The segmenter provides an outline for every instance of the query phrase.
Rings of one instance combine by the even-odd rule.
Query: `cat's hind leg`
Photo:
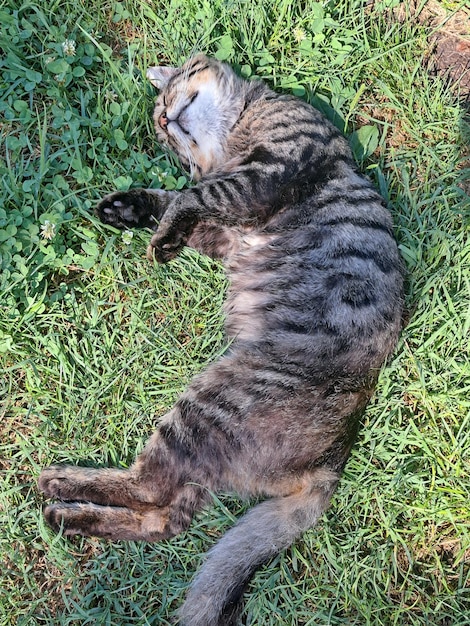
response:
[[[115,539],[140,539],[148,541],[155,541],[175,535],[188,527],[195,511],[200,509],[209,497],[209,490],[213,488],[215,480],[209,471],[193,471],[191,459],[171,428],[156,430],[130,470],[116,469],[101,469],[67,466],[52,466],[43,470],[39,478],[39,488],[49,498],[61,500],[45,507],[44,514],[50,525],[57,530],[62,528],[67,535],[78,534],[88,536],[97,536]],[[167,417],[170,424],[172,413]]]
[[[205,498],[204,492],[196,486],[191,485],[178,489],[169,505],[160,507],[153,505],[126,506],[104,505],[88,502],[57,502],[46,506],[43,512],[47,522],[56,531],[61,531],[66,535],[94,536],[114,540],[141,540],[149,542],[167,539],[178,534],[189,527],[194,511],[200,508]]]
[[[108,468],[99,469],[64,465],[54,465],[42,470],[39,479],[39,488],[48,498],[55,498],[65,501],[93,502],[99,504],[121,506],[133,506],[144,505],[152,501],[151,493],[146,493],[145,485],[141,483],[132,470],[123,470]]]
[[[104,506],[91,503],[71,502],[53,503],[45,507],[43,513],[49,525],[58,533],[61,529],[64,535],[77,535],[92,536],[110,539],[157,541],[171,536],[167,527],[168,516],[165,508],[161,510],[153,508],[146,511],[137,511],[124,507]]]

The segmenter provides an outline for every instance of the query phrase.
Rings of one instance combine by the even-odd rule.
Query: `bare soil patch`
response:
[[[470,8],[464,7],[456,11],[450,11],[436,0],[430,0],[424,4],[418,0],[402,2],[393,10],[393,17],[401,22],[414,20],[429,28],[429,49],[427,57],[428,68],[431,73],[443,75],[448,78],[451,85],[458,93],[463,103],[470,107]]]

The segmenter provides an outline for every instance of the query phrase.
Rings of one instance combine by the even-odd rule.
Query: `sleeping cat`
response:
[[[154,116],[158,140],[173,150],[198,184],[181,192],[137,189],[109,194],[97,205],[101,221],[122,228],[149,227],[154,230],[146,256],[163,264],[174,258],[185,244],[224,262],[230,282],[225,308],[227,334],[232,343],[224,356],[195,378],[172,408],[129,470],[51,466],[41,473],[38,484],[46,496],[60,501],[46,506],[44,513],[50,525],[68,535],[90,535],[112,539],[156,541],[167,539],[189,527],[193,515],[211,500],[211,492],[232,491],[245,496],[265,497],[212,548],[180,612],[181,623],[190,626],[230,626],[238,623],[243,593],[254,571],[312,527],[326,508],[346,462],[357,431],[359,418],[370,398],[381,367],[396,344],[402,317],[402,268],[388,211],[372,185],[357,172],[346,139],[317,111],[301,99],[274,93],[263,82],[242,80],[226,65],[198,54],[180,68],[158,67],[149,69],[149,77],[159,90]]]

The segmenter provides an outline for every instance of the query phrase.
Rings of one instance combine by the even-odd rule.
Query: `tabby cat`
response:
[[[45,507],[44,514],[50,525],[68,535],[89,535],[113,539],[156,541],[167,539],[188,528],[194,513],[210,501],[212,492],[229,491],[265,499],[240,520],[211,550],[180,612],[180,623],[189,626],[230,626],[238,623],[244,590],[257,568],[288,546],[316,523],[328,504],[350,452],[362,412],[370,398],[381,367],[395,345],[402,322],[402,269],[389,214],[372,184],[358,173],[346,140],[317,110],[294,96],[276,94],[260,81],[244,81],[227,65],[198,54],[180,68],[154,67],[147,74],[159,91],[154,116],[157,139],[174,151],[198,184],[180,192],[138,189],[109,194],[98,205],[97,212],[103,222],[119,228],[148,227],[154,230],[147,252],[148,258],[166,264],[186,245],[224,262],[230,282],[225,308],[227,334],[232,343],[225,355],[195,378],[171,410],[164,417],[130,470],[51,466],[40,473],[39,486],[47,497],[59,500]]]

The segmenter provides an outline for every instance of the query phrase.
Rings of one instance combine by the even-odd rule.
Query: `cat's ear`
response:
[[[167,84],[172,77],[178,72],[178,68],[167,66],[156,66],[152,67],[149,67],[147,71],[147,77],[150,81],[158,90],[162,90]]]

